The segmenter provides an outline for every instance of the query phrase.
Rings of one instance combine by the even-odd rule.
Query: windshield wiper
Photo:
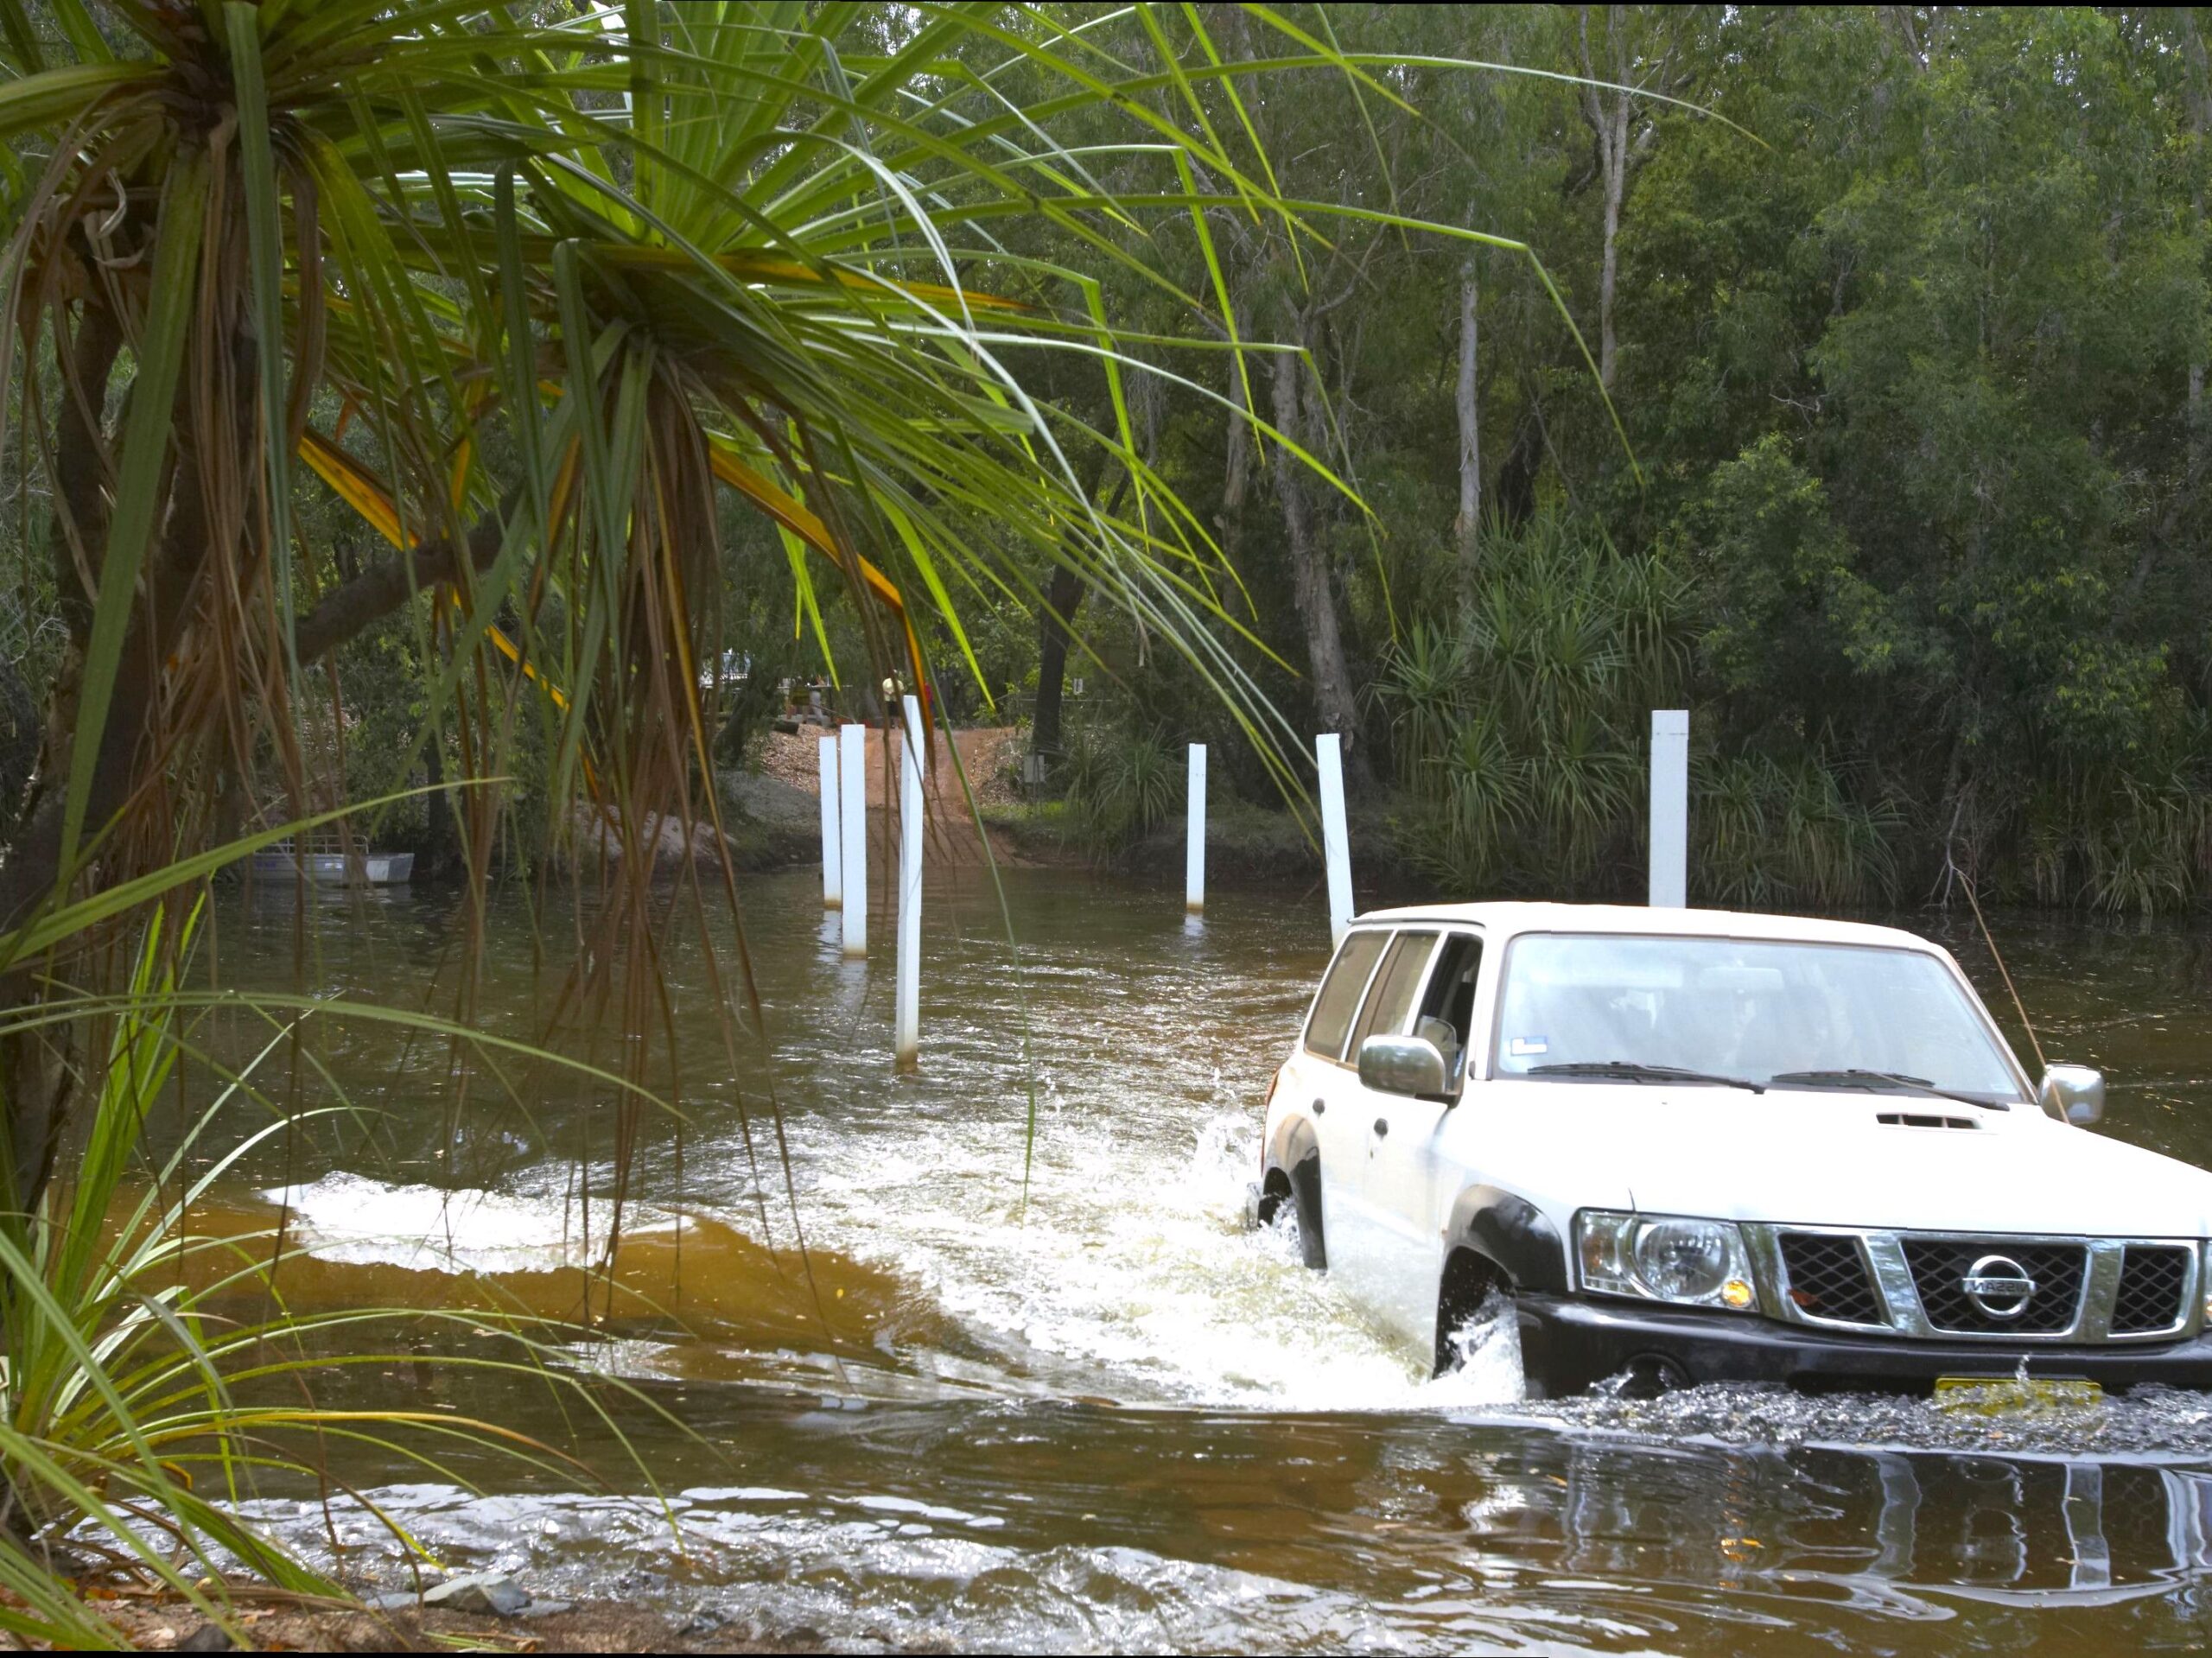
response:
[[[1938,1088],[1924,1078],[1859,1068],[1780,1072],[1770,1077],[1770,1085],[1855,1088],[1876,1091],[1896,1089],[1945,1099],[1981,1109],[2007,1110],[2005,1102],[1985,1100]]]
[[[1527,1076],[1586,1077],[1611,1078],[1643,1083],[1688,1083],[1716,1084],[1744,1089],[1757,1094],[1764,1093],[1767,1085],[1749,1079],[1666,1065],[1623,1060],[1552,1063],[1529,1067]]]

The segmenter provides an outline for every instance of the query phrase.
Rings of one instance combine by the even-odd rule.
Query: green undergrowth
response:
[[[573,1345],[591,1333],[526,1314],[365,1306],[310,1313],[285,1305],[283,1267],[299,1250],[282,1229],[208,1229],[194,1211],[257,1149],[310,1115],[362,1113],[342,1096],[308,1109],[257,1081],[264,1067],[281,1072],[307,1026],[357,1018],[420,1026],[423,1035],[468,1047],[477,1038],[435,1020],[301,996],[245,997],[203,988],[194,970],[199,904],[172,902],[146,910],[127,976],[114,990],[64,992],[0,1013],[0,1039],[65,1020],[83,1036],[79,1062],[88,1091],[60,1166],[29,1213],[0,1214],[0,1631],[72,1649],[118,1645],[119,1636],[84,1591],[118,1575],[175,1596],[245,1645],[225,1586],[238,1572],[302,1597],[343,1597],[339,1585],[264,1536],[239,1507],[266,1490],[342,1492],[344,1467],[362,1461],[468,1486],[461,1464],[536,1470],[590,1486],[600,1477],[568,1450],[423,1400],[323,1402],[319,1386],[346,1374],[429,1363],[461,1380],[498,1378],[553,1389],[570,1419],[620,1448],[629,1445],[615,1411],[651,1408],[627,1389],[576,1371]],[[48,940],[80,937],[116,900],[99,896],[46,912],[32,926]],[[434,1556],[395,1522],[389,1528],[400,1555],[435,1568]],[[244,1060],[224,1059],[239,1021],[259,1034]],[[0,958],[16,954],[22,932],[0,937]],[[259,1128],[238,1134],[239,1113],[260,1115]],[[156,1115],[182,1132],[144,1133]]]

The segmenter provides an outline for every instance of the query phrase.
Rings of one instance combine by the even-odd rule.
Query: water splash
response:
[[[316,1256],[341,1264],[490,1275],[591,1267],[604,1255],[605,1237],[586,1238],[581,1214],[572,1204],[473,1189],[445,1190],[426,1185],[397,1185],[338,1171],[308,1184],[270,1189],[258,1196],[292,1212],[298,1244]],[[624,1217],[625,1232],[636,1236],[673,1230],[680,1223],[673,1216],[633,1206]]]
[[[1453,1356],[1450,1366],[1423,1389],[1423,1402],[1446,1407],[1478,1407],[1519,1403],[1526,1392],[1516,1315],[1511,1298],[1493,1289],[1471,1315],[1446,1337]]]

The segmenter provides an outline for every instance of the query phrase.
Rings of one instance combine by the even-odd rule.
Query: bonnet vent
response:
[[[1976,1120],[1960,1116],[1921,1113],[1881,1112],[1877,1114],[1877,1121],[1884,1125],[1912,1128],[1976,1130],[1981,1126]]]

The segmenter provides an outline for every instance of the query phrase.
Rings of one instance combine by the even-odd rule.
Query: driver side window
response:
[[[1445,1058],[1447,1089],[1456,1093],[1463,1079],[1465,1061],[1471,1043],[1472,1008],[1482,959],[1482,940],[1478,935],[1455,933],[1446,937],[1424,994],[1413,1032],[1433,1041]]]

